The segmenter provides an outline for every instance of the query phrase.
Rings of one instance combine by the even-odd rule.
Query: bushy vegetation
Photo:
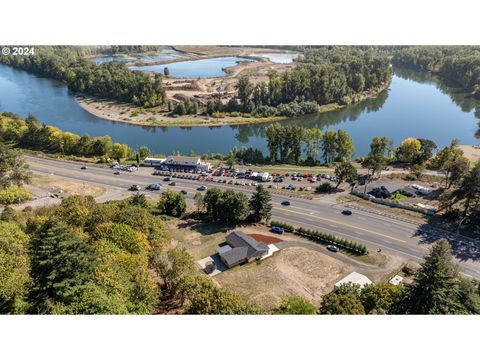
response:
[[[30,194],[25,188],[15,185],[13,185],[5,188],[0,189],[0,204],[5,205],[17,204],[32,199]]]
[[[419,71],[427,71],[432,72],[457,83],[473,93],[475,97],[480,98],[480,47],[476,46],[418,46],[406,48],[396,51],[392,60],[395,65],[406,67]]]
[[[358,255],[363,255],[367,253],[367,249],[364,245],[360,244],[337,237],[331,234],[324,233],[311,229],[306,229],[302,227],[294,227],[293,225],[281,222],[275,221],[271,221],[271,226],[279,226],[283,228],[286,232],[291,232],[295,234],[300,236],[305,237],[315,242],[330,245],[334,245],[345,251]]]
[[[35,117],[31,116],[24,119],[15,114],[9,113],[0,113],[0,140],[14,145],[19,148],[40,151],[47,153],[69,155],[92,157],[111,157],[115,159],[127,158],[135,153],[125,144],[113,143],[112,139],[108,136],[96,137],[91,137],[88,135],[79,136],[69,132],[65,132],[55,127],[40,123]]]
[[[480,314],[480,295],[477,281],[461,277],[451,255],[451,248],[446,240],[441,240],[432,247],[430,254],[426,256],[421,268],[416,271],[412,283],[407,285],[400,285],[382,284],[368,285],[362,288],[357,285],[345,284],[336,289],[324,297],[319,312],[323,314],[429,314],[433,315],[448,314]]]
[[[351,47],[325,47],[317,49],[306,49],[299,61],[291,70],[281,73],[274,71],[270,72],[268,82],[251,83],[247,76],[242,76],[236,86],[237,92],[238,105],[230,104],[229,109],[234,108],[243,112],[251,112],[255,114],[277,114],[287,116],[295,116],[318,112],[319,106],[332,103],[347,104],[354,102],[359,93],[376,88],[389,82],[392,75],[389,58],[375,49],[367,49]]]
[[[98,65],[79,56],[77,51],[68,47],[44,46],[36,46],[35,55],[27,56],[0,55],[0,61],[8,65],[67,83],[70,90],[101,98],[104,98],[126,102],[141,106],[150,107],[163,104],[165,100],[165,91],[162,84],[161,75],[157,74],[152,81],[149,75],[139,71],[131,71],[123,64],[119,62],[108,62]]]
[[[19,152],[3,142],[0,142],[0,204],[7,205],[20,203],[31,198],[29,192],[21,186],[24,184],[30,182],[31,173],[29,172],[28,167],[23,158],[21,157]]]
[[[239,314],[262,313],[262,309],[227,290],[218,288],[207,276],[198,274],[192,258],[185,250],[171,246],[169,234],[162,220],[130,199],[97,204],[92,197],[72,196],[63,200],[60,205],[27,212],[14,212],[10,209],[0,220],[0,314],[141,314],[164,313],[171,310],[180,313],[211,314]]]

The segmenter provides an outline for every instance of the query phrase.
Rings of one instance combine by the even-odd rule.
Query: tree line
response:
[[[96,97],[131,103],[138,106],[151,107],[163,104],[165,100],[165,92],[160,74],[156,74],[152,80],[149,75],[142,72],[129,70],[126,65],[118,62],[109,62],[98,65],[78,55],[78,50],[66,47],[42,46],[35,48],[35,55],[27,56],[0,55],[0,61],[8,65],[40,75],[61,81],[67,84],[70,90],[82,93]]]
[[[404,48],[395,52],[392,61],[396,65],[422,71],[428,71],[439,75],[447,79],[454,81],[473,93],[475,97],[480,99],[480,47],[476,46],[417,46]]]
[[[227,290],[219,288],[206,276],[198,273],[192,257],[183,248],[170,246],[170,235],[163,220],[132,198],[120,201],[97,204],[92,197],[72,196],[64,199],[60,205],[21,212],[6,208],[0,218],[0,314],[148,314],[173,312],[196,314],[252,314],[264,312],[260,307]]]
[[[24,119],[13,113],[0,113],[0,139],[5,142],[19,148],[40,151],[47,153],[91,157],[102,157],[105,163],[107,157],[122,159],[135,155],[134,151],[125,144],[113,143],[110,136],[92,137],[86,134],[80,137],[79,135],[63,131],[58,128],[40,123],[35,117],[31,115]]]
[[[251,82],[248,76],[241,76],[236,86],[237,94],[226,106],[227,111],[237,111],[272,116],[276,115],[291,116],[314,113],[319,110],[319,106],[334,103],[344,105],[352,103],[358,100],[361,93],[384,85],[390,81],[392,74],[390,67],[390,60],[386,55],[375,49],[365,49],[350,47],[326,47],[318,49],[306,49],[293,68],[284,72],[271,71],[268,75],[268,81],[255,83]]]

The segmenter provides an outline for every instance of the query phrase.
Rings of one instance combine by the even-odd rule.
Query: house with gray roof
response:
[[[235,231],[226,236],[226,245],[221,247],[218,252],[221,259],[229,268],[239,265],[258,260],[268,254],[270,248],[265,244],[261,243],[241,231]]]

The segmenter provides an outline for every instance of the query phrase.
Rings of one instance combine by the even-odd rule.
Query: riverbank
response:
[[[166,112],[158,108],[145,109],[136,107],[126,103],[121,103],[109,100],[101,100],[88,96],[79,94],[75,96],[76,100],[81,107],[88,112],[100,118],[107,120],[127,123],[132,125],[147,126],[214,126],[237,125],[255,124],[285,120],[290,119],[285,116],[259,117],[235,116],[214,117],[201,115],[188,115],[172,117]],[[382,86],[357,95],[356,103],[378,96],[382,92],[387,90],[390,83],[387,83]],[[328,112],[345,108],[347,105],[340,105],[335,103],[320,106],[318,114]]]

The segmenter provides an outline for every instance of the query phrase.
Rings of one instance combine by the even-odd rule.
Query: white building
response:
[[[358,285],[362,288],[366,285],[369,285],[374,283],[367,277],[366,276],[356,272],[353,272],[348,275],[339,281],[334,285],[334,288],[339,288],[341,285],[350,283]]]
[[[165,159],[155,158],[145,158],[144,163],[145,166],[156,166],[161,167],[167,169],[184,169],[198,171],[209,171],[211,167],[211,164],[207,162],[202,162],[199,157],[181,156],[169,156]]]

